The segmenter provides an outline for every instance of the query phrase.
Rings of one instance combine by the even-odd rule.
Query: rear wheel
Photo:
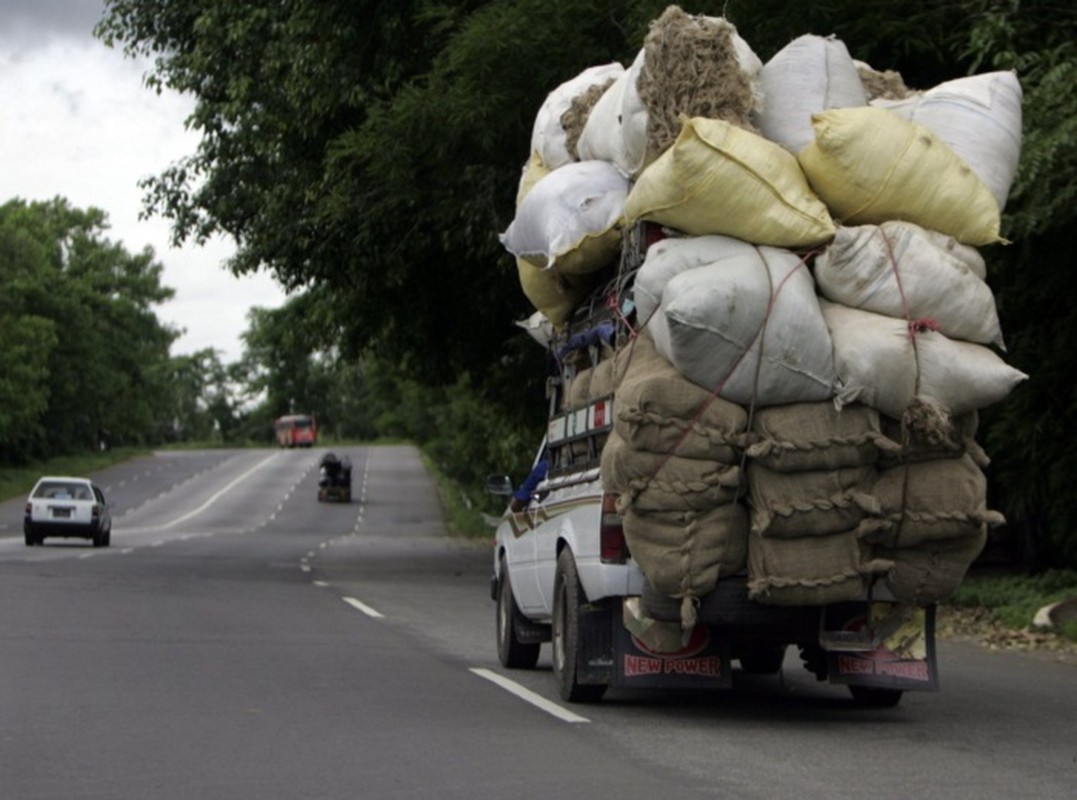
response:
[[[497,597],[496,628],[498,654],[501,665],[511,669],[531,669],[537,664],[541,645],[537,643],[522,643],[518,636],[517,619],[521,614],[513,596],[506,563],[503,557],[500,563],[500,578]]]
[[[903,691],[898,689],[850,685],[848,688],[854,702],[858,706],[868,708],[889,708],[897,706],[903,695]]]
[[[580,585],[577,569],[570,550],[566,548],[559,555],[555,574],[552,634],[553,666],[561,698],[566,701],[585,703],[601,700],[607,688],[606,684],[580,684],[577,679],[577,666],[580,648],[579,636],[580,632],[579,616],[581,607],[586,601]]]

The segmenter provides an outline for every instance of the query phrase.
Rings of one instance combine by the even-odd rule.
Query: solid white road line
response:
[[[262,468],[271,461],[278,457],[281,453],[276,453],[259,462],[207,499],[202,505],[186,514],[167,523],[147,530],[158,530],[170,528],[204,511],[234,487]]]
[[[485,668],[470,668],[471,672],[493,683],[547,713],[563,721],[571,723],[589,723],[589,719],[576,714],[548,700],[513,681]]]
[[[349,597],[342,597],[344,602],[360,611],[370,617],[375,618],[383,618],[384,615],[356,599]]]

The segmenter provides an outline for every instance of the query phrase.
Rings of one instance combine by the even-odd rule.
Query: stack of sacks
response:
[[[811,276],[803,259],[788,250],[751,244],[731,237],[707,236],[668,239],[651,246],[636,279],[637,316],[655,338],[657,349],[684,377],[732,402],[744,405],[768,405],[823,400],[834,397],[836,380],[830,336],[820,310]]]
[[[835,367],[841,383],[837,406],[854,401],[880,411],[902,450],[881,460],[879,474],[869,490],[880,507],[858,525],[860,541],[880,560],[892,562],[884,580],[897,600],[922,605],[940,601],[955,589],[986,540],[986,528],[1003,520],[986,506],[985,456],[964,427],[974,411],[1000,401],[1027,376],[1006,364],[990,347],[1004,347],[993,296],[985,281],[984,263],[975,247],[999,242],[999,213],[1013,173],[1004,165],[1017,155],[1009,138],[983,124],[981,163],[975,170],[941,135],[880,105],[830,110],[813,115],[815,138],[797,156],[814,190],[843,223],[829,247],[813,261],[822,312],[833,339]],[[995,187],[990,189],[980,175],[993,176]]]
[[[1003,523],[1002,515],[987,509],[986,479],[982,471],[989,461],[975,440],[976,420],[975,411],[950,420],[945,410],[920,399],[907,408],[902,426],[884,417],[884,430],[891,425],[903,446],[880,457],[879,476],[871,491],[881,506],[878,515],[864,520],[860,526],[861,541],[872,546],[877,557],[893,562],[886,576],[887,586],[898,600],[919,605],[934,603],[955,591],[968,567],[985,545],[987,527]]]
[[[881,507],[871,491],[878,477],[876,466],[880,452],[893,452],[900,448],[882,432],[878,411],[862,405],[849,406],[839,411],[830,401],[776,406],[759,410],[752,419],[752,430],[759,439],[747,449],[751,512],[749,548],[749,597],[762,602],[781,605],[816,605],[861,599],[871,578],[888,571],[892,564],[875,559],[861,538],[860,525],[868,518],[877,518]]]
[[[921,605],[942,601],[957,587],[984,544],[989,525],[1001,523],[1003,518],[987,508],[987,482],[981,470],[988,460],[975,442],[975,411],[1002,400],[1026,375],[1006,364],[989,346],[1003,346],[993,297],[982,277],[982,260],[976,250],[907,222],[840,228],[834,244],[815,260],[815,278],[824,296],[838,301],[820,300],[834,342],[835,362],[843,387],[838,404],[855,401],[879,410],[902,450],[880,461],[880,474],[870,490],[880,509],[858,527],[863,543],[874,547],[876,557],[894,562],[885,582],[898,600]]]
[[[619,225],[627,183],[603,165],[578,168],[575,144],[591,107],[624,70],[620,64],[614,63],[587,69],[549,93],[536,116],[532,132],[530,157],[522,170],[516,197],[517,218],[502,236],[502,242],[516,258],[520,286],[528,300],[556,328],[561,326],[580,302],[600,283],[599,272],[614,259],[619,241]],[[569,172],[545,183],[546,178],[571,165]],[[527,200],[540,182],[544,184],[536,199]],[[590,204],[599,204],[600,210],[591,209]]]
[[[618,506],[630,550],[652,587],[668,596],[682,598],[682,623],[689,627],[694,621],[692,600],[711,592],[718,579],[744,570],[747,544],[748,510],[738,500],[744,491],[740,464],[748,415],[744,409],[714,396],[684,378],[656,349],[645,331],[618,352],[616,398],[613,429],[602,453],[602,478],[605,491],[619,494]]]

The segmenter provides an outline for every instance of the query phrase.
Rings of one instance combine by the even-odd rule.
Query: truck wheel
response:
[[[850,685],[848,689],[856,705],[865,708],[889,708],[897,706],[903,695],[903,690],[877,687]]]
[[[776,674],[781,670],[784,660],[786,645],[758,645],[749,648],[740,654],[739,659],[742,671],[747,674],[766,675]]]
[[[500,578],[497,597],[496,624],[497,643],[499,660],[504,667],[512,669],[531,669],[537,664],[541,644],[537,643],[522,643],[517,636],[517,619],[521,614],[513,596],[505,558],[500,563]]]
[[[581,684],[577,682],[577,664],[580,646],[579,641],[579,619],[580,607],[586,600],[581,588],[576,567],[570,550],[566,548],[559,554],[554,583],[554,601],[552,627],[552,644],[554,672],[562,699],[569,702],[587,703],[599,701],[608,687],[604,684]]]

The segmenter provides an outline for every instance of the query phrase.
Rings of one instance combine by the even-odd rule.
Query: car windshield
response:
[[[89,488],[85,484],[63,481],[47,481],[40,484],[34,492],[34,498],[51,499],[66,499],[89,500],[91,496]]]

